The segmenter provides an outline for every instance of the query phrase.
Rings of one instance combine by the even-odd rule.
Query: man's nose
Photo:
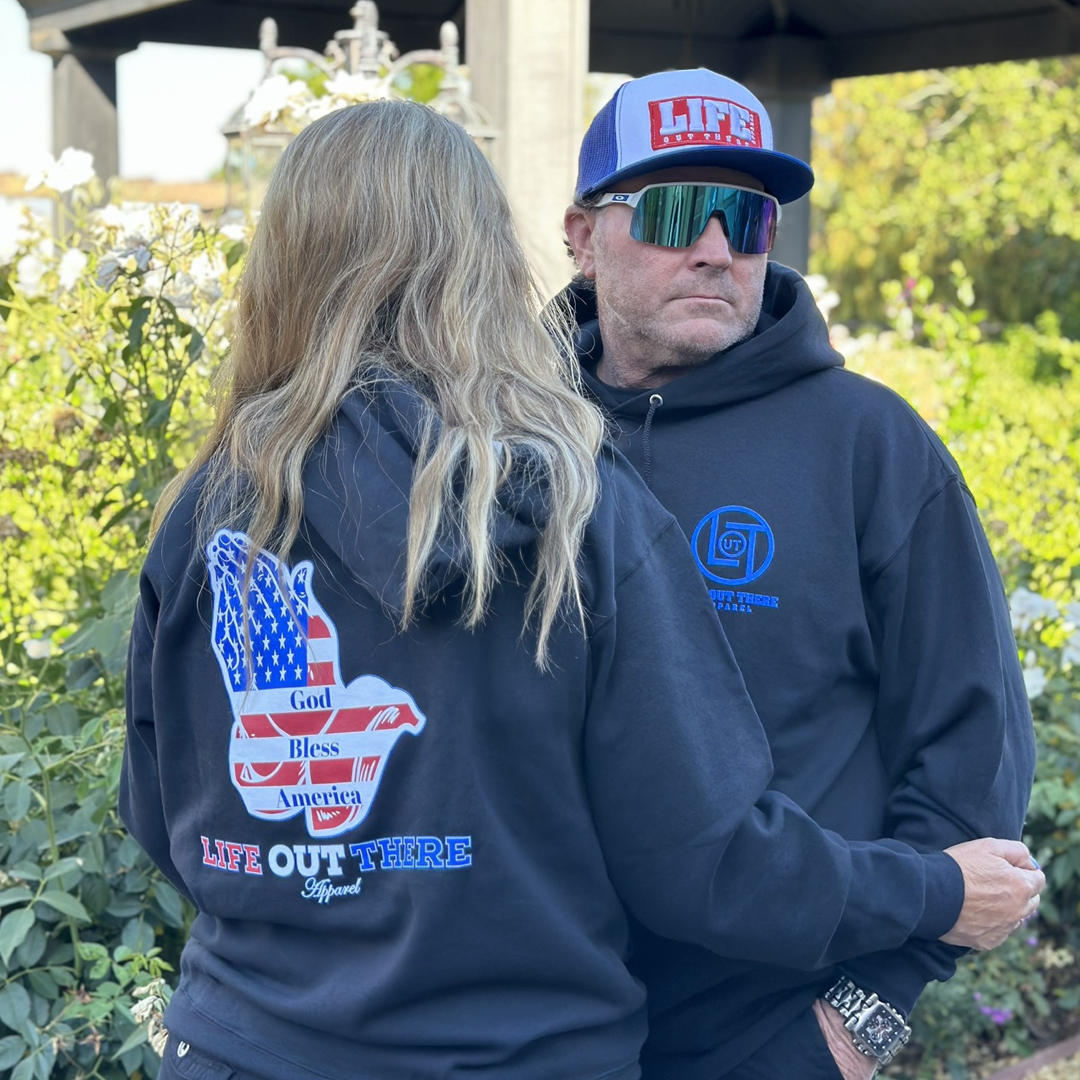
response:
[[[695,264],[725,267],[732,263],[732,251],[719,214],[715,212],[707,223],[705,229],[689,249]]]

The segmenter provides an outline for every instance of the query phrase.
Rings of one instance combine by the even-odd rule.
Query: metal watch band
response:
[[[876,993],[869,994],[847,977],[842,977],[821,997],[825,1002],[837,1010],[843,1018],[856,1048],[867,1057],[875,1058],[881,1066],[887,1065],[910,1037],[911,1030],[903,1014],[888,1003],[881,1000]]]

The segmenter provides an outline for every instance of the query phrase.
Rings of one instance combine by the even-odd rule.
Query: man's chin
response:
[[[748,338],[752,333],[741,328],[731,327],[716,328],[715,324],[698,332],[673,334],[666,344],[675,358],[669,366],[690,367],[700,366],[719,353]]]

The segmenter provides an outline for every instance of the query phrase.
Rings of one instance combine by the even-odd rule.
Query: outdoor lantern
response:
[[[459,59],[459,34],[454,22],[444,22],[440,30],[440,49],[416,50],[401,55],[386,33],[378,29],[378,9],[373,0],[358,0],[350,11],[355,23],[351,29],[338,31],[322,55],[306,48],[279,46],[277,23],[269,17],[260,26],[260,49],[267,61],[263,79],[248,101],[222,129],[228,144],[225,170],[227,189],[226,203],[228,211],[253,210],[259,206],[274,167],[282,152],[304,123],[287,112],[292,103],[304,101],[307,110],[316,114],[353,102],[406,97],[399,84],[427,66],[441,71],[439,89],[427,104],[464,127],[487,157],[498,134],[486,113],[470,97],[468,76]],[[316,94],[299,81],[288,83],[280,72],[283,66],[300,60],[322,75],[331,100]]]
[[[269,126],[254,127],[245,121],[242,106],[221,130],[227,141],[225,168],[226,192],[226,210],[250,210],[258,207],[262,200],[272,172],[280,156],[294,135],[284,128]]]

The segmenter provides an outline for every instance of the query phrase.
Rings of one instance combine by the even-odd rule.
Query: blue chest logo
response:
[[[776,549],[773,531],[763,517],[751,509],[740,506],[725,506],[711,512],[698,523],[691,538],[691,544],[699,569],[712,581],[731,586],[749,583],[765,573],[772,561]]]

